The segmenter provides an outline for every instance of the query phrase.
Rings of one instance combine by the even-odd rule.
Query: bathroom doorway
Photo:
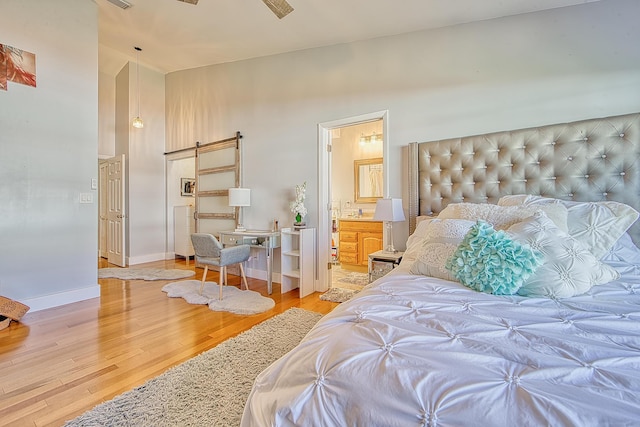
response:
[[[367,220],[372,219],[377,197],[385,197],[388,193],[387,163],[384,159],[388,148],[387,111],[383,111],[319,124],[319,206],[327,208],[319,211],[318,244],[318,291],[324,291],[340,282],[340,286],[349,289],[366,284],[366,268],[357,268],[353,264],[341,265],[338,226],[341,219]],[[358,168],[362,163],[368,171],[378,173],[381,179],[358,184]]]

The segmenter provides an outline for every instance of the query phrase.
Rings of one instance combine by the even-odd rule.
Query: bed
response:
[[[640,424],[640,255],[637,219],[640,200],[640,117],[639,113],[536,128],[410,145],[409,220],[411,234],[400,266],[324,317],[296,347],[259,375],[247,400],[242,426],[451,426],[474,425],[499,426],[623,426]]]

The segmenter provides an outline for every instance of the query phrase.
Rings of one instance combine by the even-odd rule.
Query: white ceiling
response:
[[[598,0],[313,0],[288,0],[295,10],[280,21],[260,0],[200,0],[197,6],[174,0],[127,0],[132,6],[124,11],[105,0],[95,0],[99,10],[99,67],[101,72],[115,75],[128,60],[136,60],[134,45],[142,48],[139,58],[140,63],[164,73],[185,69],[305,49],[453,25],[585,3]]]

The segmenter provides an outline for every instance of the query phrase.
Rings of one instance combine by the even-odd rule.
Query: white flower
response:
[[[292,213],[298,214],[302,217],[306,216],[307,210],[304,205],[304,201],[306,196],[306,181],[301,185],[296,185],[296,199],[290,203],[290,208]]]

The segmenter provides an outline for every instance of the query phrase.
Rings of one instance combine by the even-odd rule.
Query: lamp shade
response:
[[[250,206],[250,189],[246,188],[231,188],[228,190],[229,194],[228,196],[229,200],[229,206]]]
[[[377,220],[394,222],[403,221],[405,220],[405,216],[402,207],[402,199],[394,198],[386,198],[382,199],[378,199],[377,202],[373,219]]]

